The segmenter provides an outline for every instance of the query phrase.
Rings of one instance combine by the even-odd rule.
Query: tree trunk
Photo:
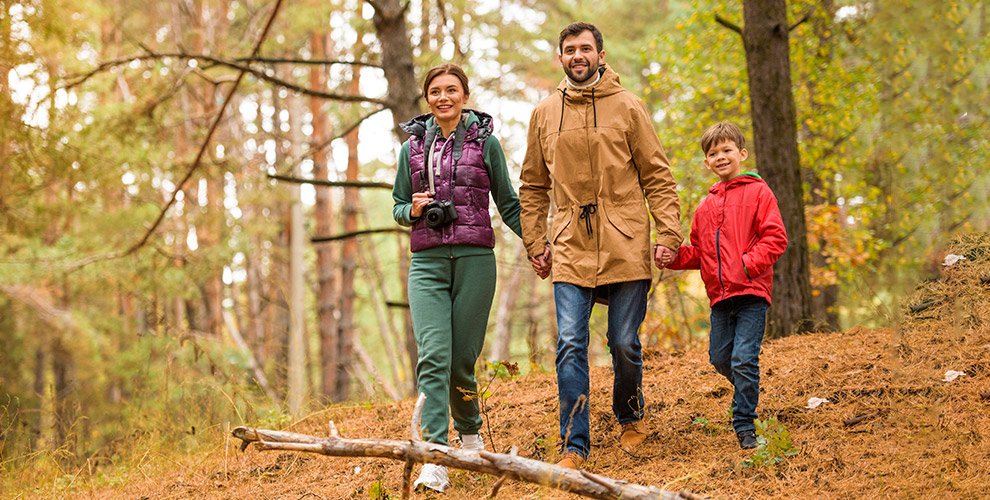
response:
[[[344,241],[341,262],[342,267],[341,282],[341,310],[337,350],[335,377],[331,393],[334,401],[343,401],[349,398],[351,381],[349,367],[352,361],[353,341],[355,334],[354,303],[355,295],[354,286],[358,246],[355,238],[349,238]],[[357,220],[359,209],[359,190],[355,188],[345,188],[343,212],[345,232],[357,231]],[[348,148],[348,161],[346,177],[348,181],[356,181],[359,177],[358,144],[358,130],[354,129],[345,138]],[[360,88],[360,70],[355,69],[351,81],[351,92],[358,92]]]
[[[745,0],[743,40],[746,54],[754,134],[754,148],[758,169],[776,195],[788,236],[788,248],[774,266],[774,304],[768,315],[767,338],[774,338],[805,331],[810,327],[811,303],[808,247],[796,130],[796,118],[791,83],[786,0]]]
[[[812,285],[812,313],[815,331],[837,331],[839,327],[838,304],[839,287],[835,279],[817,286]],[[817,47],[819,56],[824,67],[831,67],[834,62],[833,49],[833,34],[837,32],[834,23],[836,8],[833,0],[821,0],[819,7],[825,13],[823,22],[812,22],[812,28],[818,41]],[[831,183],[824,182],[823,175],[829,175],[829,171],[825,173],[818,172],[813,168],[802,169],[805,181],[810,187],[811,205],[821,207],[823,211],[836,207],[834,189]],[[829,266],[828,259],[832,251],[827,237],[823,235],[818,238],[818,249],[811,256],[811,269],[824,273]],[[821,105],[818,96],[818,80],[813,78],[806,78],[808,97],[808,106],[814,116],[824,116],[827,112]],[[840,231],[843,223],[837,215],[833,225],[828,231]],[[802,124],[802,135],[809,137],[814,133],[807,124]]]
[[[333,257],[333,244],[316,245],[316,268],[318,279],[317,302],[317,322],[321,348],[321,388],[324,398],[332,398],[335,366],[332,362],[338,335],[337,314],[339,310],[339,294],[337,289],[336,270]],[[332,234],[333,208],[331,202],[331,188],[326,186],[315,186],[315,233],[319,235]],[[312,97],[308,101],[313,120],[313,131],[311,142],[313,146],[323,144],[330,135],[326,114],[322,108],[322,100]],[[314,153],[314,177],[319,180],[329,180],[329,156],[323,148]],[[324,59],[327,52],[324,45],[329,40],[312,31],[310,35],[311,52],[316,59]],[[324,69],[314,65],[310,70],[310,87],[323,89],[325,85]]]
[[[373,20],[382,49],[382,64],[388,85],[388,98],[393,119],[394,131],[400,142],[404,142],[409,135],[399,128],[398,124],[419,115],[421,111],[419,102],[420,94],[418,83],[415,74],[412,48],[406,25],[405,16],[409,3],[398,0],[381,0],[373,2],[375,9]]]
[[[299,184],[291,184],[289,188],[291,192],[290,263],[290,288],[289,311],[291,318],[291,328],[289,338],[288,363],[288,390],[287,401],[290,414],[297,418],[302,415],[307,386],[306,373],[305,336],[304,269],[304,234],[303,213]],[[293,152],[291,156],[294,160],[301,157],[305,140],[302,131],[302,117],[303,109],[300,97],[291,93],[288,99],[290,124]],[[300,162],[295,162],[293,175],[300,176]]]

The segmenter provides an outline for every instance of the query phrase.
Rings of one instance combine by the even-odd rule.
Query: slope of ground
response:
[[[763,344],[761,417],[776,417],[788,430],[796,453],[771,466],[753,466],[745,461],[753,454],[739,449],[727,421],[732,388],[709,366],[704,349],[675,354],[648,352],[645,360],[644,383],[651,434],[636,457],[621,451],[610,408],[611,370],[603,367],[592,371],[592,427],[594,446],[586,469],[599,474],[669,489],[684,489],[718,498],[985,498],[990,487],[990,291],[990,256],[990,236],[959,240],[948,251],[968,257],[946,270],[943,279],[922,284],[908,300],[896,328],[871,330],[856,327],[845,332],[794,336]],[[99,499],[283,499],[400,498],[402,463],[375,459],[349,459],[280,452],[238,451],[232,437],[208,454],[175,463],[165,472],[131,474],[135,479],[113,489],[79,490],[69,497]],[[502,452],[514,444],[524,456],[550,461],[557,458],[557,398],[553,373],[493,382],[486,415],[486,441]],[[290,431],[326,436],[327,420],[334,420],[345,438],[407,438],[412,400],[392,404],[331,407],[291,426]],[[487,497],[495,478],[452,470],[452,488],[446,494],[414,493],[413,498],[477,499]],[[561,499],[575,496],[544,487],[510,482],[502,486],[498,499]],[[813,409],[807,408],[810,397],[829,400]],[[944,380],[949,370],[966,373],[948,382]]]

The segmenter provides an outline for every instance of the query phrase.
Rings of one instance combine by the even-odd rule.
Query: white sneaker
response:
[[[421,472],[418,478],[414,483],[414,489],[419,490],[421,486],[437,491],[442,492],[446,491],[450,485],[447,468],[439,465],[426,463],[428,464],[423,464]]]
[[[462,449],[467,450],[474,451],[476,452],[485,450],[484,443],[482,437],[478,434],[472,434],[468,435],[460,435]]]

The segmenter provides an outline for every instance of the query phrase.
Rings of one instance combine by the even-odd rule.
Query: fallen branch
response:
[[[873,411],[875,412],[868,413],[844,420],[843,423],[844,426],[852,426],[862,422],[866,420],[880,415],[881,411]]]
[[[483,451],[477,452],[421,441],[419,437],[419,415],[425,396],[421,394],[409,427],[414,439],[404,440],[376,439],[345,439],[338,436],[334,423],[330,422],[331,436],[325,438],[289,432],[260,429],[243,426],[234,429],[231,434],[242,441],[242,451],[252,442],[261,450],[281,450],[314,453],[328,456],[385,458],[405,463],[403,475],[403,498],[409,498],[409,480],[414,463],[431,463],[469,471],[483,473],[502,478],[519,480],[550,487],[587,497],[608,500],[693,500],[703,498],[686,491],[667,491],[651,486],[645,486],[596,475],[586,471],[569,469],[512,454],[502,454]],[[498,492],[496,487],[491,495]]]

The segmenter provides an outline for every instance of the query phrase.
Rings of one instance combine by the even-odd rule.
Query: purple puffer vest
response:
[[[484,144],[492,130],[492,116],[473,110],[465,110],[453,137],[444,138],[430,114],[421,115],[399,126],[412,135],[409,139],[410,165],[413,193],[429,189],[429,184],[425,159],[432,141],[437,141],[434,148],[435,188],[434,200],[452,200],[458,215],[457,219],[448,224],[434,228],[428,227],[422,217],[413,224],[411,232],[411,250],[414,252],[442,245],[455,245],[459,244],[493,248],[495,241],[489,210],[490,181],[484,159]]]

